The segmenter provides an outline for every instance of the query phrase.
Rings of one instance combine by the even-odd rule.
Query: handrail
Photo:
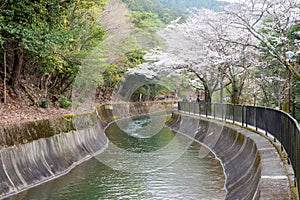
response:
[[[294,172],[296,186],[298,190],[298,196],[300,196],[300,127],[297,121],[293,117],[286,113],[280,110],[264,107],[244,105],[222,104],[214,103],[198,102],[178,102],[178,110],[192,114],[201,115],[207,117],[211,117],[215,119],[220,119],[225,121],[230,120],[234,124],[239,122],[241,126],[246,127],[250,126],[255,127],[256,131],[261,129],[266,135],[270,134],[274,137],[274,141],[278,140],[281,144],[281,150],[285,150],[288,156],[288,160],[291,164],[293,168]]]

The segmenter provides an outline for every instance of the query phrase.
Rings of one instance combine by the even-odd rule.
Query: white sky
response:
[[[217,1],[221,1],[232,2],[230,3],[235,2],[239,2],[241,0],[219,0]]]
[[[224,1],[232,3],[235,2],[242,2],[247,0],[217,0],[220,1]],[[300,3],[300,0],[295,1],[298,3]]]

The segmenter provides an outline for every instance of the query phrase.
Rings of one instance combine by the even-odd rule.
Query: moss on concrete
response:
[[[170,102],[140,102],[138,103],[123,104],[109,105],[99,105],[96,110],[88,113],[78,114],[80,115],[72,114],[65,114],[53,119],[47,119],[32,121],[9,124],[1,125],[0,123],[0,149],[11,146],[15,145],[24,144],[41,138],[45,138],[50,137],[57,134],[68,132],[76,130],[80,130],[92,127],[96,122],[100,118],[101,123],[105,126],[109,123],[119,118],[127,117],[131,115],[136,115],[149,112],[151,106],[157,106],[157,111],[164,109],[169,106],[170,108]],[[122,113],[119,115],[113,112],[114,107],[116,106],[122,109],[123,108],[129,109],[128,116],[123,116]]]

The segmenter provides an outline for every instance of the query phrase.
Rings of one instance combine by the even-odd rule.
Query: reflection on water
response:
[[[132,171],[126,171],[114,170],[101,162],[94,158],[80,165],[74,169],[68,174],[62,177],[26,191],[12,197],[9,199],[17,199],[44,200],[49,199],[66,200],[73,199],[77,200],[86,199],[105,199],[109,200],[114,199],[171,199],[223,199],[225,195],[224,182],[224,175],[219,161],[211,154],[204,158],[199,158],[198,156],[200,145],[196,143],[192,143],[180,157],[165,167],[156,169],[148,172]],[[140,138],[124,133],[115,123],[108,128],[106,133],[113,144],[127,151],[133,152],[137,155],[136,159],[142,159],[139,163],[142,167],[146,167],[159,158],[154,157],[145,159],[139,158],[138,156],[145,156],[144,152],[157,152],[172,141],[178,135],[166,128],[162,129],[159,133],[150,138]],[[146,126],[150,123],[149,118],[140,118],[129,123],[126,131],[134,130],[137,134],[139,129]],[[152,154],[156,156],[169,156],[161,159],[168,159],[176,154],[170,153],[166,154]],[[174,153],[178,149],[173,149]],[[101,155],[98,159],[101,161]]]

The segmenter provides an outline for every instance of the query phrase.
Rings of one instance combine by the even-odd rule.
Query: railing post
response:
[[[296,142],[296,163],[299,163],[300,161],[300,146],[299,148],[300,142],[299,129],[297,128],[295,128]],[[297,174],[294,180],[296,181],[295,185],[298,189],[299,192],[299,180],[298,176],[299,178],[300,169],[300,165],[298,164],[296,164],[296,172]]]
[[[244,105],[242,105],[242,127],[244,127]]]
[[[290,148],[291,144],[290,139],[290,134],[289,136],[290,131],[290,127],[289,118],[287,121],[287,126],[288,132],[287,130],[288,135],[287,133],[288,139],[288,147]],[[290,150],[291,149],[286,148],[288,149],[285,150],[289,151],[288,154],[288,158],[290,155],[289,156]]]
[[[279,135],[278,133],[279,137],[279,140],[282,141],[282,119],[280,114],[279,128]],[[280,141],[280,143],[281,143],[281,142]],[[281,144],[281,146],[282,146],[282,145]]]
[[[267,128],[268,124],[266,123],[269,121],[265,119],[267,119],[266,115],[266,111],[267,109],[268,108],[264,107],[264,118],[263,116],[264,121],[265,131],[265,135],[268,136],[268,132]],[[274,138],[275,138],[275,137],[274,136]]]
[[[226,123],[226,115],[224,118],[224,104],[221,104],[222,114],[222,120],[225,120]]]
[[[205,102],[206,115],[206,119],[208,116],[208,102]]]
[[[281,145],[281,151],[285,150],[284,149],[282,142],[283,138],[283,133],[282,135],[283,131],[283,123],[284,119],[282,115],[280,115],[280,135],[281,143],[280,141]]]
[[[248,106],[244,107],[246,108],[245,113],[245,119],[246,129],[248,126],[248,122],[247,124],[248,120],[248,116],[247,118],[248,114],[247,116]]]
[[[257,122],[257,107],[253,107],[255,108],[255,123],[256,131],[258,131]]]
[[[216,104],[213,104],[214,114],[213,112],[214,120],[216,118],[215,114]]]
[[[299,180],[300,182],[299,177],[298,179],[295,175],[294,184],[298,190],[299,192],[300,190],[299,183]],[[298,191],[298,197],[299,197],[299,193]]]
[[[234,104],[232,104],[232,120],[234,125],[235,123],[235,118],[234,120],[235,116],[234,109]]]
[[[227,106],[228,105],[224,104],[225,108],[224,113],[224,117],[226,123],[227,116],[226,114],[227,112]]]

